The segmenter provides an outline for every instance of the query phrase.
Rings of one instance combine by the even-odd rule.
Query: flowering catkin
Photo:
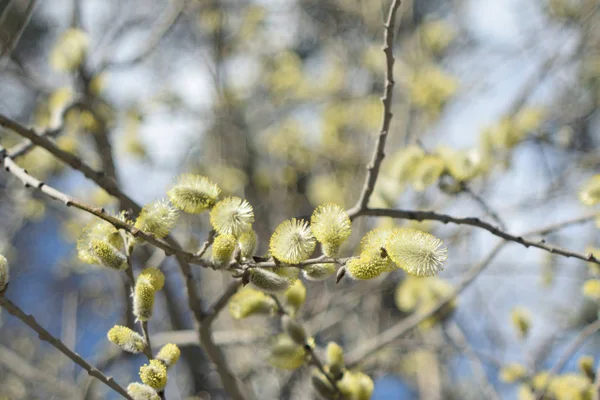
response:
[[[276,308],[276,304],[274,300],[263,292],[247,286],[238,291],[230,300],[228,307],[230,313],[234,319],[242,319],[253,315],[264,314],[269,314]]]
[[[254,219],[254,213],[251,205],[244,199],[237,197],[228,197],[217,203],[212,209],[210,213],[210,222],[214,229],[220,234],[230,234],[238,238],[242,233],[251,230]]]
[[[128,385],[127,389],[127,393],[135,400],[160,400],[160,397],[153,388],[145,384],[135,382]]]
[[[151,280],[146,277],[138,277],[134,290],[133,301],[133,313],[138,321],[146,322],[150,319],[152,315],[155,297],[155,290]]]
[[[164,286],[165,278],[163,273],[159,269],[152,267],[143,269],[138,278],[147,279],[150,284],[151,284],[155,291],[161,290]]]
[[[399,228],[394,230],[388,239],[385,248],[387,253],[392,261],[407,272],[413,275],[421,277],[435,275],[443,269],[443,264],[447,258],[447,250],[442,241],[431,234],[414,229],[408,228]]]
[[[232,257],[236,246],[237,242],[234,236],[230,234],[221,234],[215,238],[212,247],[212,262],[218,266],[223,266],[228,264]]]
[[[123,350],[135,354],[140,353],[147,346],[142,336],[135,332],[129,328],[122,326],[116,325],[108,331],[107,337],[109,341],[118,346]]]
[[[255,253],[257,245],[257,235],[253,230],[249,230],[239,235],[238,240],[238,245],[240,249],[240,254],[242,258],[247,259],[252,257]]]
[[[126,258],[121,252],[124,245],[122,236],[116,228],[111,224],[102,220],[96,219],[86,225],[77,242],[77,250],[79,259],[84,262],[90,264],[98,264],[105,265],[98,255],[103,256],[108,263],[112,265],[120,263],[118,259]],[[124,266],[118,264],[119,269]],[[113,253],[121,253],[121,255],[115,254]]]
[[[221,191],[219,187],[207,178],[203,176],[191,174],[185,174],[180,176],[177,182],[167,193],[172,204],[179,209],[188,213],[200,213],[213,207]]]
[[[600,173],[590,178],[580,190],[578,194],[579,200],[584,204],[590,206],[600,203]]]
[[[351,221],[345,210],[337,204],[329,203],[318,206],[314,211],[311,217],[311,228],[316,239],[321,243],[323,252],[326,256],[331,257],[336,256],[342,243],[348,238],[351,233]]]
[[[293,219],[282,222],[275,230],[271,238],[269,248],[272,256],[286,263],[293,264],[297,264],[307,259],[314,251],[316,244],[315,238],[307,222],[293,218]]]
[[[107,242],[100,240],[92,240],[89,247],[89,251],[95,258],[98,263],[104,266],[117,270],[123,270],[127,268],[127,257],[112,245]]]
[[[162,362],[168,368],[172,367],[178,360],[180,356],[180,350],[177,345],[169,343],[162,347],[158,354],[157,353],[156,359]]]
[[[158,238],[162,238],[168,235],[178,219],[178,212],[176,208],[171,205],[168,201],[161,199],[147,204],[142,210],[135,223],[135,227],[145,232],[149,233]]]
[[[168,377],[167,376],[167,369],[163,362],[155,359],[149,361],[149,363],[141,367],[139,374],[141,379],[143,383],[151,387],[156,390],[162,390],[166,386]]]

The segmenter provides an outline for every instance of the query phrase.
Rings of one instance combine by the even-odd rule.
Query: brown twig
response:
[[[564,352],[550,370],[543,386],[539,391],[535,393],[535,399],[540,400],[543,398],[554,376],[560,372],[564,366],[578,349],[594,334],[600,330],[600,320],[597,320],[590,324],[581,331],[565,350]]]
[[[144,45],[136,55],[126,60],[120,61],[105,61],[99,68],[100,71],[110,68],[123,68],[130,67],[144,60],[149,55],[150,55],[164,37],[171,29],[184,10],[187,2],[186,0],[173,0],[167,7],[166,11],[164,11],[155,24],[147,40],[144,41]]]
[[[394,0],[390,6],[385,25],[383,50],[385,54],[386,64],[386,71],[384,93],[381,99],[383,106],[383,114],[381,126],[371,161],[367,168],[367,176],[360,196],[355,206],[347,212],[352,220],[358,216],[360,211],[367,208],[370,197],[373,193],[382,162],[385,156],[385,147],[388,133],[393,115],[391,110],[392,106],[393,88],[395,83],[393,73],[394,64],[395,60],[393,54],[394,36],[396,17],[397,11],[401,4],[401,0]]]
[[[341,393],[336,381],[325,369],[323,364],[318,355],[310,344],[306,343],[303,347],[306,352],[310,355],[310,363],[314,365],[327,379],[332,386],[338,394]],[[270,296],[275,302],[277,307],[277,311],[280,316],[290,315],[285,309],[279,299],[275,294]]]
[[[600,260],[592,254],[588,254],[578,253],[570,250],[547,244],[544,240],[532,240],[524,238],[524,236],[533,235],[532,233],[521,236],[514,235],[500,229],[476,217],[456,217],[431,211],[415,211],[395,209],[374,209],[368,208],[357,213],[357,216],[372,216],[387,217],[420,221],[427,220],[432,220],[439,221],[445,224],[467,225],[479,228],[487,231],[507,241],[518,243],[526,247],[533,247],[569,258],[575,258],[595,263],[600,265]]]
[[[126,390],[121,386],[111,377],[106,376],[100,371],[89,363],[79,355],[63,344],[60,340],[53,336],[45,329],[39,325],[33,316],[25,314],[22,310],[3,295],[0,295],[0,306],[6,310],[10,314],[19,319],[37,333],[40,339],[49,343],[74,362],[86,370],[90,376],[92,376],[105,384],[126,399],[133,400],[128,394]]]
[[[16,46],[30,20],[33,13],[37,4],[37,0],[30,0],[25,11],[23,19],[17,30],[8,41],[1,51],[0,56],[1,61],[5,56],[10,55]],[[11,10],[11,5],[9,4],[5,10],[0,21],[4,19],[5,15],[4,13],[8,14]],[[3,61],[0,65],[4,65]]]

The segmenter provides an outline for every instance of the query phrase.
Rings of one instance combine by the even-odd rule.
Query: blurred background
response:
[[[330,201],[350,208],[359,196],[382,117],[381,96],[384,84],[383,24],[390,0],[0,0],[0,113],[55,137],[56,144],[115,178],[124,192],[141,204],[163,197],[178,175],[187,171],[210,177],[227,193],[245,197],[254,207],[260,254],[266,253],[269,235],[284,219],[310,215],[315,206]],[[577,192],[600,168],[598,109],[600,66],[600,17],[596,0],[403,0],[397,30],[393,119],[382,170],[370,206],[430,210],[457,216],[476,216],[518,234],[594,211],[578,200]],[[582,293],[582,285],[599,270],[582,262],[510,243],[444,314],[403,336],[376,354],[366,355],[359,365],[375,381],[374,399],[531,399],[535,377],[553,366],[573,339],[597,317],[599,293]],[[4,172],[0,176],[0,252],[10,260],[12,277],[7,296],[65,343],[124,385],[135,380],[144,358],[115,351],[105,334],[115,324],[132,325],[124,274],[79,262],[74,243],[90,217],[27,189],[14,177]],[[309,298],[300,315],[319,347],[336,340],[348,352],[411,314],[427,311],[493,248],[498,239],[485,231],[466,226],[359,217],[342,255],[354,255],[362,235],[376,226],[413,226],[441,237],[450,250],[445,270],[436,278],[417,280],[397,271],[371,281],[304,281]],[[6,313],[0,313],[0,399],[112,399],[116,396]],[[219,379],[189,330],[194,328],[178,266],[173,259],[152,251],[137,255],[133,267],[160,266],[167,277],[166,289],[159,295],[149,331],[157,344],[179,339],[184,357],[169,375],[167,399],[226,399]],[[282,371],[269,364],[269,338],[281,330],[275,320],[259,316],[235,322],[226,309],[215,323],[215,338],[248,391],[262,399],[314,399],[308,367]],[[15,159],[29,173],[84,201],[117,212],[120,204],[84,177],[37,147]],[[595,333],[570,356],[559,378],[564,387],[549,391],[547,399],[580,399],[592,383],[578,367],[580,355],[600,356],[600,338]],[[600,243],[593,219],[549,235],[545,240],[578,252],[593,252]],[[206,215],[181,217],[173,234],[190,252],[198,248],[211,229]],[[210,303],[232,279],[228,274],[194,267],[201,297]],[[24,140],[8,130],[0,130],[0,145],[10,149]],[[85,101],[87,108],[66,107],[75,100]]]

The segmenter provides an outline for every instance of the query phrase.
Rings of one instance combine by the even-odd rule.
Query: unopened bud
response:
[[[249,279],[251,283],[259,289],[271,293],[276,293],[281,292],[287,289],[290,285],[290,280],[285,277],[279,275],[272,271],[260,268],[252,268],[249,273]]]
[[[135,286],[133,300],[133,311],[138,321],[146,322],[151,318],[154,304],[155,290],[149,279],[139,276]]]
[[[294,342],[300,345],[305,345],[307,338],[306,332],[302,326],[295,319],[285,314],[282,318],[282,325],[283,329]]]

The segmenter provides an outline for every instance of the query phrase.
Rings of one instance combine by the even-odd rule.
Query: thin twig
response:
[[[478,354],[470,345],[462,329],[455,321],[450,321],[446,329],[446,332],[456,348],[464,352],[471,362],[473,371],[478,374],[482,384],[482,391],[488,399],[494,399],[501,400],[499,395],[490,382],[487,376],[483,363]]]
[[[597,320],[590,324],[581,331],[565,350],[564,352],[550,370],[543,386],[539,391],[535,393],[535,399],[540,400],[543,398],[553,378],[558,374],[573,355],[591,336],[600,330],[600,320]]]
[[[213,228],[209,233],[207,238],[199,250],[195,255],[196,257],[201,258],[206,252],[209,249],[213,242],[215,237],[216,232]]]
[[[16,46],[31,18],[35,9],[38,0],[30,0],[24,14],[24,17],[16,32],[14,34],[2,49],[2,53],[0,55],[0,60],[2,60],[5,56],[10,55]],[[6,13],[10,13],[11,6],[9,5],[4,12]],[[4,66],[3,61],[0,65]]]
[[[392,106],[393,88],[395,83],[393,73],[394,64],[395,60],[393,54],[394,37],[396,17],[397,11],[401,4],[401,0],[394,0],[390,6],[385,25],[383,50],[385,54],[386,64],[386,71],[384,93],[381,99],[383,106],[383,114],[381,127],[379,133],[371,161],[367,168],[367,176],[360,196],[356,204],[348,213],[351,219],[357,217],[360,211],[366,209],[371,196],[374,190],[382,162],[385,156],[385,147],[388,133],[393,115],[391,110]]]
[[[467,225],[479,228],[487,231],[507,241],[518,243],[526,247],[533,247],[569,258],[571,257],[595,263],[600,265],[600,260],[592,254],[587,254],[579,253],[566,249],[547,244],[544,240],[532,240],[523,238],[528,235],[518,236],[514,235],[500,229],[476,217],[456,217],[431,211],[415,211],[395,209],[371,209],[369,208],[358,212],[357,216],[375,216],[422,221],[427,220],[434,220],[439,221],[445,224],[449,223],[460,225]]]
[[[56,376],[52,376],[49,372],[32,365],[18,354],[7,347],[0,345],[0,363],[21,378],[31,382],[37,382],[44,383],[48,389],[63,395],[67,393],[71,396],[67,398],[81,398],[81,390],[72,383],[60,379]]]
[[[133,400],[128,394],[126,390],[121,386],[111,377],[106,376],[100,371],[89,363],[79,355],[67,347],[58,339],[50,334],[47,330],[40,326],[33,316],[25,314],[22,310],[3,295],[0,295],[0,306],[6,310],[10,314],[19,319],[37,333],[40,339],[49,343],[74,362],[86,370],[89,375],[99,380],[126,399]]]
[[[0,125],[28,139],[36,145],[42,147],[59,159],[73,168],[82,172],[84,176],[92,180],[102,187],[106,192],[119,199],[125,207],[133,209],[137,208],[136,203],[119,189],[114,179],[102,172],[92,168],[75,155],[59,148],[46,137],[38,135],[34,130],[27,128],[4,115],[0,114]]]
[[[166,11],[164,11],[155,24],[147,40],[145,40],[143,46],[136,55],[128,59],[122,61],[116,60],[105,61],[99,68],[100,71],[110,68],[123,68],[130,67],[144,60],[149,55],[150,55],[164,37],[171,29],[184,10],[187,2],[184,0],[173,0],[167,7]]]
[[[473,200],[477,202],[484,211],[487,214],[495,221],[502,230],[507,230],[506,225],[502,219],[496,211],[492,209],[490,205],[479,195],[472,190],[464,182],[460,185],[462,186],[462,191],[470,196]]]
[[[342,394],[337,384],[337,382],[325,369],[323,364],[311,345],[306,342],[303,347],[306,352],[310,355],[310,363],[314,365],[327,379],[332,386],[338,394]],[[277,311],[280,316],[289,315],[276,295],[269,295],[275,302],[277,307]],[[299,323],[301,321],[295,321]]]

